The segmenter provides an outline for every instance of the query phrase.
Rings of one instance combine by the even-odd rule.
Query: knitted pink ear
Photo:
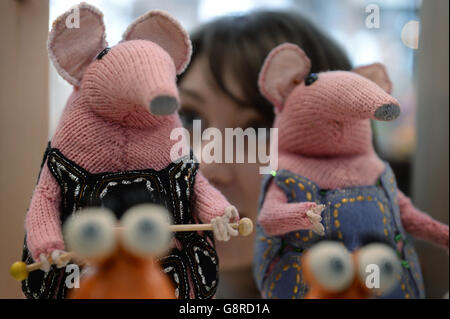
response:
[[[384,65],[380,63],[375,63],[369,65],[358,67],[351,71],[354,72],[374,82],[380,86],[384,90],[389,94],[393,93],[392,92],[392,83],[390,79],[386,69]]]
[[[178,74],[182,73],[189,63],[192,51],[191,41],[188,34],[177,21],[164,11],[154,10],[146,13],[133,22],[127,29],[123,35],[123,40],[125,41],[138,39],[151,41],[157,44],[167,51],[174,61],[177,73]]]
[[[301,48],[293,44],[285,43],[278,46],[271,51],[267,57],[260,72],[258,83],[262,94],[276,107],[278,111],[281,111],[285,100],[296,86],[301,83],[310,72],[311,64],[309,59]]]
[[[105,27],[103,21],[103,14],[96,8],[86,3],[82,2],[69,10],[57,18],[54,22],[48,40],[48,48],[49,56],[59,74],[70,83],[75,86],[79,86],[83,75],[87,67],[103,49],[107,47],[107,43],[105,39]]]

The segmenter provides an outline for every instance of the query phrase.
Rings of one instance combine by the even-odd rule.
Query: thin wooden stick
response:
[[[60,256],[60,260],[63,262],[64,262],[73,258],[77,256],[75,252],[74,253],[73,251],[64,253]],[[40,269],[43,264],[42,262],[37,262],[27,265],[27,270],[28,272]],[[49,264],[55,264],[50,256],[49,260]]]
[[[212,224],[181,224],[177,225],[169,225],[169,231],[174,232],[200,231],[212,231],[213,229]],[[232,223],[231,225],[234,229],[238,229],[240,235],[247,236],[252,233],[253,229],[253,224],[251,220],[247,218],[242,218],[239,223]]]
[[[37,262],[27,265],[22,262],[16,262],[11,266],[10,271],[11,274],[16,280],[21,281],[27,278],[30,271],[31,272],[37,270],[41,268],[43,264],[42,262]],[[182,224],[178,225],[169,225],[168,229],[172,232],[202,231],[212,231],[213,229],[212,224]],[[239,223],[232,223],[231,225],[234,229],[238,229],[240,235],[247,236],[251,234],[253,230],[253,224],[251,220],[247,218],[242,218]],[[78,257],[74,251],[64,253],[60,257],[61,261],[65,261],[73,259]],[[120,233],[122,227],[117,227],[116,230]],[[50,256],[49,263],[54,264]],[[77,264],[81,265],[85,262],[82,261]]]
[[[28,277],[29,273],[33,271],[38,270],[42,267],[43,263],[41,262],[36,262],[28,265],[21,261],[17,261],[10,268],[10,273],[13,278],[19,281],[23,281]],[[60,257],[62,261],[66,261],[76,257],[76,253],[72,251],[73,252],[69,252],[63,253]],[[54,263],[51,257],[48,259],[50,265]],[[77,263],[81,266],[85,262],[81,261]]]

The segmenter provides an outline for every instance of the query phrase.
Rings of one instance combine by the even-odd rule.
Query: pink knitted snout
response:
[[[94,112],[106,119],[113,120],[123,124],[128,116],[134,116],[138,113],[142,116],[146,117],[147,123],[157,121],[156,116],[173,114],[177,109],[179,104],[179,98],[176,86],[176,70],[172,59],[167,52],[153,42],[142,40],[134,40],[121,43],[111,48],[109,52],[100,59],[95,61],[89,66],[81,83],[81,88],[89,98],[88,102]],[[144,109],[149,114],[145,114]]]
[[[278,112],[274,126],[279,128],[279,149],[304,155],[317,157],[340,156],[345,156],[368,153],[372,149],[372,134],[369,119],[382,120],[392,120],[399,116],[400,110],[399,104],[396,99],[391,96],[373,82],[353,72],[334,71],[319,73],[317,80],[308,85],[304,82],[295,87],[287,99],[281,112]]]
[[[341,190],[347,188],[373,186],[386,169],[386,164],[378,157],[373,148],[370,119],[386,121],[392,120],[399,116],[400,110],[399,103],[385,91],[391,92],[392,86],[385,68],[380,63],[358,68],[351,72],[334,71],[310,75],[311,64],[309,59],[301,48],[293,44],[285,43],[273,49],[264,62],[259,78],[261,93],[274,105],[276,112],[274,127],[278,129],[278,168],[287,170],[312,181],[322,190]],[[273,181],[268,187],[259,216],[258,221],[268,235],[276,236],[303,229],[311,229],[312,225],[306,213],[315,204],[314,199],[296,203],[289,201],[284,191]],[[398,191],[394,204],[399,206],[402,224],[407,232],[419,238],[433,242],[448,251],[449,234],[448,227],[434,220],[426,214],[417,210],[406,196]],[[394,193],[396,185],[391,185]],[[329,211],[334,208],[326,207]]]
[[[335,72],[326,72],[318,74],[318,80],[308,86],[303,83],[296,88],[288,99],[286,104],[289,105],[291,101],[301,101],[303,107],[314,106],[315,113],[319,113],[323,118],[347,122],[369,119],[387,121],[393,120],[399,116],[400,112],[400,106],[398,101],[393,97],[387,93],[375,83],[353,72],[333,71]]]

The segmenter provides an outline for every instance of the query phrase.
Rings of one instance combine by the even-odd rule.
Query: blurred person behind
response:
[[[257,11],[242,15],[221,17],[199,27],[191,36],[193,47],[193,53],[190,65],[187,70],[179,79],[181,105],[180,115],[186,128],[192,130],[193,120],[201,120],[202,129],[210,127],[218,128],[223,135],[225,128],[254,128],[257,133],[257,128],[271,128],[274,117],[273,107],[259,92],[257,82],[259,71],[270,50],[281,43],[290,42],[299,45],[311,59],[312,69],[315,73],[328,70],[351,70],[351,64],[343,50],[330,38],[304,17],[291,12],[265,11]],[[213,163],[209,164],[201,163],[200,168],[205,176],[239,210],[240,216],[250,218],[256,223],[261,180],[263,176],[259,174],[260,163],[248,163],[245,153],[246,162],[242,164]],[[253,281],[252,266],[254,236],[233,238],[228,242],[216,243],[220,261],[220,279],[217,298],[261,298]],[[202,145],[191,145],[195,148],[201,149]]]

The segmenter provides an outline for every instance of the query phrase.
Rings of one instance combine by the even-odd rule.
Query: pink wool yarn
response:
[[[337,189],[373,185],[385,169],[384,164],[373,149],[370,120],[392,120],[399,115],[399,104],[390,94],[391,84],[384,68],[379,64],[357,69],[352,72],[325,72],[318,74],[318,80],[312,85],[308,85],[310,68],[310,60],[300,48],[292,44],[283,44],[274,49],[267,58],[260,74],[259,83],[262,94],[275,106],[276,116],[274,127],[279,128],[279,169],[286,169],[294,173],[312,180],[323,189]],[[287,203],[286,194],[272,182],[267,191],[264,204],[261,210],[258,221],[268,235],[279,235],[302,229],[310,229],[312,225],[306,215],[307,211],[316,206],[315,202]],[[405,195],[399,191],[397,199],[401,212],[401,219],[406,231],[421,239],[428,240],[447,250],[449,237],[448,226],[434,220],[426,214],[416,209]]]
[[[176,109],[179,100],[175,76],[184,70],[190,59],[191,45],[188,36],[175,20],[161,11],[152,11],[140,18],[127,29],[121,43],[113,47],[100,59],[95,59],[107,46],[101,12],[87,4],[83,3],[78,6],[80,10],[80,28],[66,29],[64,15],[54,22],[48,44],[50,57],[61,76],[75,86],[52,140],[52,147],[59,149],[65,156],[91,173],[152,169],[161,170],[171,163],[170,150],[175,142],[170,139],[170,132],[181,125]],[[57,249],[64,249],[59,209],[61,194],[59,186],[49,170],[48,166],[44,163],[38,184],[35,189],[25,221],[27,244],[33,257],[36,261],[41,253],[48,254]],[[221,193],[209,184],[202,174],[198,172],[195,183],[194,216],[204,223],[208,223],[215,217],[223,215],[225,208],[230,205]]]

